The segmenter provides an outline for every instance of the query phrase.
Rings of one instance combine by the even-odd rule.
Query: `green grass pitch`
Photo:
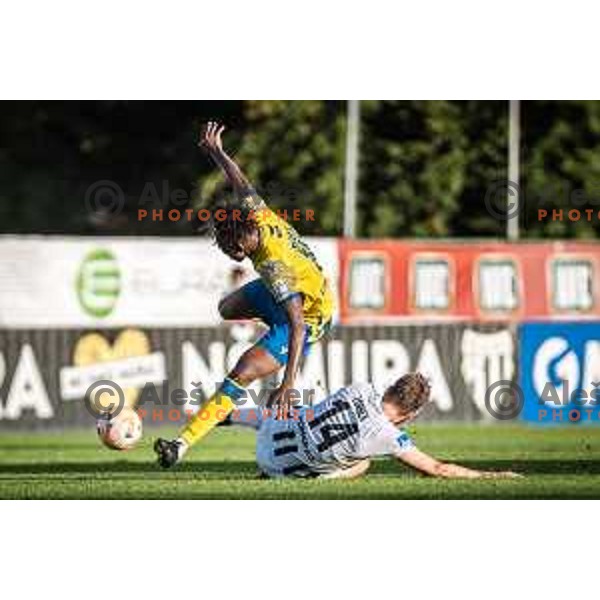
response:
[[[172,430],[147,430],[143,442],[133,451],[121,453],[102,448],[93,430],[50,434],[32,434],[12,433],[0,435],[0,499],[54,498],[176,499],[180,498],[309,499],[493,498],[600,498],[600,428],[584,427],[533,429],[515,426],[493,426],[423,425],[416,428],[416,440],[419,447],[437,457],[477,468],[515,470],[525,474],[525,479],[514,481],[452,481],[426,478],[401,467],[391,459],[375,460],[366,478],[355,481],[279,480],[258,480],[254,458],[254,433],[237,429],[219,429],[191,452],[182,466],[174,471],[162,471],[153,463],[152,442],[156,435],[173,434]]]

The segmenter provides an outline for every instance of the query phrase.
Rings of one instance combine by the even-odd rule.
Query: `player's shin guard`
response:
[[[191,446],[199,441],[206,435],[236,407],[234,400],[238,400],[245,395],[246,389],[228,377],[224,381],[220,389],[216,391],[200,409],[189,421],[180,433],[180,439],[184,441],[187,446]]]

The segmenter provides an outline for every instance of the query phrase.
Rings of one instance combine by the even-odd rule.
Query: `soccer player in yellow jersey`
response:
[[[256,193],[241,169],[223,149],[221,137],[225,127],[210,121],[203,129],[200,145],[220,168],[233,188],[237,199],[236,210],[227,211],[223,219],[213,218],[216,243],[225,254],[238,262],[248,257],[261,277],[235,291],[220,302],[219,311],[224,319],[259,319],[269,327],[268,332],[251,348],[243,354],[220,388],[188,422],[176,440],[157,439],[155,448],[160,466],[170,467],[179,461],[190,447],[201,439],[236,407],[235,401],[245,397],[245,390],[253,381],[269,376],[285,366],[282,383],[270,396],[270,406],[276,406],[279,418],[287,418],[292,402],[299,397],[292,393],[302,355],[306,355],[312,345],[324,335],[331,325],[334,303],[328,282],[312,252],[289,223],[274,213]]]

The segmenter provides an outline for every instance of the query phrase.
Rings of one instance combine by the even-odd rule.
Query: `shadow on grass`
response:
[[[250,477],[257,475],[257,465],[252,461],[185,462],[171,471],[165,471],[153,462],[134,462],[121,460],[116,461],[92,462],[0,463],[0,475],[29,474],[51,475],[66,474],[108,474],[129,473],[133,474],[146,473],[163,473],[170,472],[229,478]],[[497,460],[463,461],[459,463],[469,468],[488,470],[511,470],[527,475],[600,475],[600,460],[544,460],[534,459],[528,460],[518,459],[514,460],[496,459]],[[411,473],[410,468],[403,469],[392,460],[379,460],[373,462],[368,475],[381,476],[393,476],[403,473]]]
[[[97,446],[92,446],[88,443],[65,443],[61,442],[56,444],[49,444],[45,441],[37,445],[29,443],[0,443],[0,452],[6,453],[17,452],[37,452],[45,450],[68,452],[74,451],[87,452],[92,452],[102,448],[99,443]]]
[[[106,461],[104,462],[69,462],[35,463],[0,463],[0,476],[12,474],[78,474],[87,473],[91,475],[104,473],[108,474],[125,473],[137,474],[142,473],[165,473],[170,472],[211,475],[219,475],[233,478],[238,477],[246,477],[257,474],[257,467],[255,462],[251,461],[186,462],[171,470],[163,469],[153,462]]]

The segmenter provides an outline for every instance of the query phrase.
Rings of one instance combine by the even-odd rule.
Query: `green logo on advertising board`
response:
[[[115,255],[111,251],[104,249],[98,249],[89,253],[85,258],[77,275],[76,287],[79,300],[84,311],[93,317],[102,318],[108,316],[113,310],[117,302],[120,292],[121,277]]]

